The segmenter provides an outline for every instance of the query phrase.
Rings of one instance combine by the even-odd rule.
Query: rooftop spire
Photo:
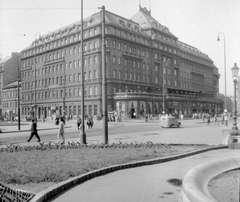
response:
[[[151,11],[150,10],[148,11],[146,7],[142,8],[140,4],[139,7],[140,11],[144,12],[146,14],[151,16]]]

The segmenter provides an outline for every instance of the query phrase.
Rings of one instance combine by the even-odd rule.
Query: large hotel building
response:
[[[159,115],[163,110],[167,113],[182,113],[186,116],[190,116],[194,113],[205,111],[211,113],[223,111],[223,102],[218,98],[219,88],[219,75],[218,70],[209,57],[194,47],[178,40],[178,38],[151,16],[151,12],[144,8],[140,7],[137,13],[130,20],[110,12],[105,12],[106,29],[105,27],[106,39],[107,103],[108,111],[121,112],[122,116],[134,118],[144,114]],[[101,11],[84,19],[84,30],[82,31],[80,21],[51,32],[34,41],[28,47],[21,51],[21,81],[22,95],[21,102],[22,110],[20,114],[24,117],[30,114],[34,105],[36,92],[37,117],[50,117],[54,115],[62,115],[64,105],[66,115],[81,115],[81,82],[82,76],[81,59],[81,34],[83,34],[84,60],[84,70],[85,114],[92,115],[102,114],[102,30]]]

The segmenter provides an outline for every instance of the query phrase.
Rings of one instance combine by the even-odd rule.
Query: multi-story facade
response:
[[[164,111],[168,113],[174,112],[190,115],[194,112],[209,111],[221,112],[222,108],[222,101],[215,96],[218,92],[218,82],[219,76],[212,61],[208,56],[197,49],[180,41],[167,28],[156,21],[146,9],[140,7],[139,12],[130,20],[107,11],[105,13],[106,25],[105,29],[106,55],[106,60],[108,107],[109,111],[113,110],[120,111],[124,116],[137,117],[144,113],[158,114]],[[101,49],[102,39],[102,33],[101,12],[84,19],[84,29],[82,33],[80,21],[47,34],[36,40],[28,47],[21,52],[22,103],[22,116],[30,115],[35,99],[35,91],[36,95],[37,113],[38,118],[42,115],[49,117],[55,114],[62,114],[64,105],[67,115],[81,115],[81,67],[80,52],[81,34],[83,33],[85,90],[85,114],[94,115],[102,113],[102,53]]]
[[[2,115],[3,105],[2,106],[3,90],[3,86],[4,86],[12,82],[12,80],[16,80],[18,76],[18,69],[20,65],[20,58],[18,53],[13,52],[10,56],[0,59],[0,115]]]
[[[16,80],[4,86],[3,85],[2,98],[2,103],[3,109],[2,113],[6,120],[15,120],[16,117],[18,117],[18,104],[19,102],[20,104],[21,100],[18,101],[18,89],[19,91],[19,98],[20,100],[21,98],[20,93],[21,95],[21,82],[19,82]],[[20,107],[21,110],[21,104],[19,107]],[[19,88],[18,86],[19,84]]]

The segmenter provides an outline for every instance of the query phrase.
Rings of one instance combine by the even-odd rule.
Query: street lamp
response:
[[[217,41],[220,41],[220,37],[219,37],[221,33],[223,35],[224,39],[224,70],[225,84],[225,102],[224,100],[225,104],[225,107],[224,112],[227,113],[226,100],[226,53],[225,38],[225,34],[223,32],[219,32],[218,35]]]
[[[231,67],[233,81],[234,83],[234,112],[233,121],[234,119],[232,130],[230,131],[230,135],[233,136],[237,136],[239,132],[238,129],[236,120],[237,118],[237,110],[236,95],[236,87],[238,80],[239,67],[238,69],[236,62],[232,68]]]
[[[39,38],[41,38],[41,36],[40,32],[37,32],[35,35],[35,39],[34,43],[35,47],[34,54],[34,116],[36,119],[36,111],[37,107],[36,102],[36,38],[37,34],[39,34]]]

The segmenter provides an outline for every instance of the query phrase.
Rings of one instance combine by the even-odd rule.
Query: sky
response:
[[[235,62],[240,67],[240,0],[83,0],[83,16],[87,17],[99,11],[99,7],[105,5],[105,9],[128,19],[130,19],[139,9],[139,5],[151,10],[152,16],[161,24],[166,26],[181,41],[197,48],[202,52],[206,54],[212,59],[219,70],[220,75],[219,88],[220,93],[225,94],[224,51],[226,54],[226,95],[233,96],[233,82],[231,73],[231,69]],[[37,37],[39,32],[43,35],[77,21],[81,19],[81,0],[4,0],[0,0],[0,53],[3,57],[10,56],[12,52],[19,52],[28,46]],[[220,41],[217,41],[217,37],[220,32]],[[224,46],[224,38],[225,40],[225,49]]]

